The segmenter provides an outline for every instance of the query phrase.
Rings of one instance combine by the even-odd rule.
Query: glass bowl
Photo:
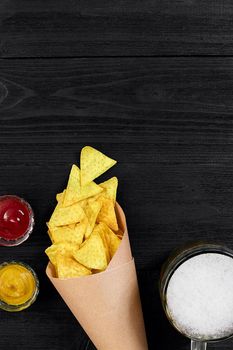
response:
[[[233,251],[225,246],[213,243],[200,242],[196,242],[180,249],[175,251],[168,259],[163,266],[161,272],[159,284],[160,296],[163,308],[169,321],[173,326],[178,331],[185,336],[191,339],[191,350],[205,350],[207,346],[207,343],[217,342],[223,340],[225,340],[233,336],[233,334],[228,334],[220,338],[208,339],[207,337],[199,338],[191,337],[183,332],[172,318],[170,314],[167,302],[167,291],[170,280],[173,275],[178,268],[189,259],[198,255],[208,253],[215,253],[227,256],[233,259]]]
[[[5,246],[9,247],[18,245],[25,241],[29,237],[32,232],[34,225],[34,214],[32,209],[28,202],[22,198],[18,196],[14,195],[4,195],[0,197],[0,246]]]
[[[3,262],[0,266],[0,283],[1,281],[1,270],[2,272],[3,278],[6,278],[5,283],[7,291],[4,292],[4,280],[2,282],[0,285],[0,309],[11,312],[17,312],[25,309],[32,305],[36,299],[38,295],[39,291],[39,281],[37,276],[34,270],[28,265],[22,262],[18,261],[10,261],[8,262]],[[27,287],[32,288],[32,290],[23,302],[16,302],[20,298],[24,298],[24,293],[28,294]],[[14,279],[12,277],[12,272],[7,271],[8,267],[14,268],[16,277],[18,278]],[[13,300],[12,302],[6,302],[6,295]],[[3,296],[4,293],[5,299]]]

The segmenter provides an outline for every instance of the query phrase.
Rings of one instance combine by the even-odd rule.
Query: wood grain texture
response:
[[[233,55],[233,29],[232,25],[233,5],[231,0],[224,1],[220,0],[144,0],[101,0],[97,1],[91,0],[47,0],[45,4],[43,0],[30,1],[26,0],[0,0],[0,57],[69,57],[92,56],[127,56],[196,55]]]
[[[185,243],[199,239],[219,241],[233,248],[232,228],[233,224],[232,208],[233,204],[233,99],[232,95],[233,75],[233,58],[209,58],[204,60],[195,58],[98,58],[93,59],[29,59],[0,60],[0,194],[15,193],[27,199],[34,209],[36,218],[35,230],[29,240],[20,246],[11,249],[1,247],[1,260],[15,258],[29,263],[38,273],[41,284],[41,291],[37,302],[29,309],[17,314],[1,312],[0,323],[1,332],[0,343],[1,350],[46,350],[94,350],[86,336],[45,276],[44,272],[47,261],[44,250],[49,244],[45,225],[55,204],[55,194],[64,188],[71,164],[78,161],[79,153],[83,146],[89,144],[118,160],[118,165],[109,171],[100,181],[115,174],[119,179],[119,200],[126,212],[133,254],[136,260],[141,294],[150,349],[171,350],[186,350],[189,342],[173,330],[161,310],[157,286],[161,265],[173,249]],[[232,349],[233,339],[220,344],[223,350]],[[219,343],[210,348],[219,349]],[[11,337],[13,331],[16,337]]]

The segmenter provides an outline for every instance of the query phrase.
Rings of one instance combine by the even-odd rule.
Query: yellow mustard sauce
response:
[[[14,263],[4,264],[0,269],[0,301],[1,301],[9,305],[15,306],[19,306],[20,310],[20,305],[24,304],[30,301],[30,299],[34,296],[36,288],[36,283],[35,278],[30,270],[24,266],[20,264]],[[24,307],[24,308],[30,305],[30,303]]]

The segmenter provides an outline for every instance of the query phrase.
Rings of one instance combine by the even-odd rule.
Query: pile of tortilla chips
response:
[[[97,184],[92,180],[98,177],[114,165],[117,162],[90,146],[86,146],[81,150],[80,165],[80,169],[75,165],[72,166],[68,181],[67,188],[56,196],[57,201],[57,205],[48,223],[48,233],[53,244],[45,251],[54,267],[58,278],[69,278],[87,275],[105,270],[108,264],[118,248],[122,238],[123,233],[118,229],[118,225],[115,210],[116,195],[118,183],[117,177],[113,177],[103,183]]]

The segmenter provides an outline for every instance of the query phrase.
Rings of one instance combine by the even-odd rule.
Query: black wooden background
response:
[[[133,254],[136,261],[147,334],[150,350],[189,350],[189,341],[172,329],[161,310],[157,284],[161,265],[172,250],[187,242],[201,239],[221,241],[233,249],[233,19],[233,4],[231,0],[39,0],[0,0],[0,194],[10,193],[22,196],[30,202],[34,209],[36,218],[35,230],[28,241],[16,248],[0,248],[0,260],[18,259],[29,263],[38,273],[41,285],[39,298],[31,308],[19,313],[0,312],[0,350],[95,350],[86,335],[46,277],[44,273],[47,261],[44,251],[49,243],[45,224],[55,204],[55,194],[64,188],[71,164],[78,161],[81,148],[90,144],[118,160],[118,164],[106,176],[117,175],[119,179],[118,200],[126,211]],[[233,339],[219,344],[210,345],[212,349],[233,349]]]

